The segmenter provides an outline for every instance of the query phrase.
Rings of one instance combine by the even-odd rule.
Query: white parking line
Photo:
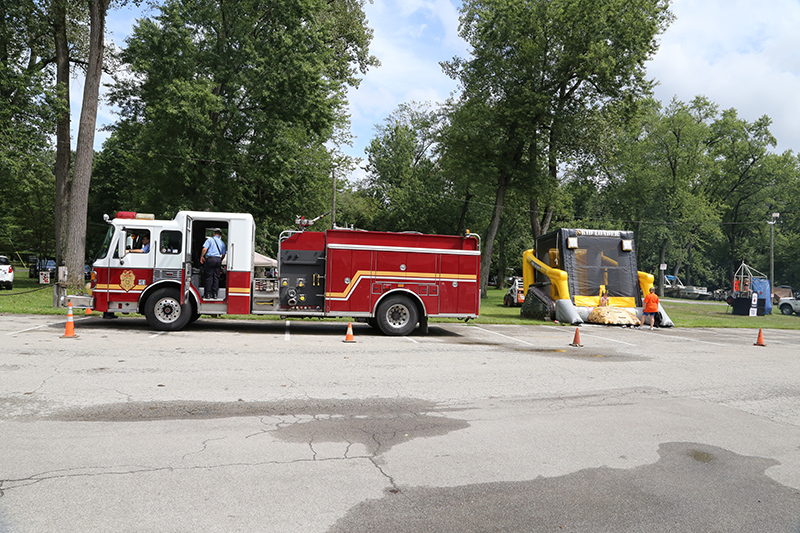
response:
[[[728,344],[724,344],[707,341],[691,338],[669,334],[661,336],[661,338],[674,339],[687,340],[693,342],[704,343],[713,345],[718,346],[729,346]]]
[[[164,334],[167,331],[160,331],[150,336],[149,338],[154,338]]]
[[[21,330],[12,332],[6,333],[6,335],[13,335],[25,332],[31,331],[42,328],[56,325],[67,322],[66,320],[62,321],[51,323],[41,325]],[[73,322],[77,322],[83,320],[93,317],[84,317],[82,318],[73,318]]]
[[[632,346],[637,346],[636,344],[609,338],[597,335],[587,334],[582,335],[585,337],[599,338],[600,339],[618,343],[627,345]]]
[[[471,326],[477,329],[503,337],[514,341],[532,346],[536,346],[534,344],[529,342],[512,337],[493,331],[477,326]]]
[[[413,338],[406,336],[403,337],[405,338],[413,342],[414,343],[419,344],[421,343]]]

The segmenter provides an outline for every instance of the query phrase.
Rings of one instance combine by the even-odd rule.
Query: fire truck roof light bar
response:
[[[115,218],[126,219],[155,220],[154,214],[145,213],[141,213],[126,211],[120,211],[116,213]]]

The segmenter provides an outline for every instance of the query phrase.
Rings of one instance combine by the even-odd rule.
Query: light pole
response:
[[[335,218],[336,196],[336,173],[337,163],[332,161],[331,165],[332,187],[332,202],[331,219],[332,229],[335,229]]]
[[[767,222],[770,226],[770,300],[774,292],[774,226],[777,220],[781,213],[773,212],[771,216],[771,220]]]

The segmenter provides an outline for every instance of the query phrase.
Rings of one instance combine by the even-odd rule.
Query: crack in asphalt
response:
[[[0,480],[0,497],[4,496],[6,491],[23,488],[47,481],[75,478],[88,478],[108,476],[121,476],[153,473],[158,472],[174,472],[200,470],[213,470],[229,468],[269,466],[332,461],[355,460],[372,460],[370,456],[352,456],[354,457],[300,458],[287,461],[268,461],[223,463],[215,465],[199,465],[183,467],[173,466],[130,468],[124,470],[109,472],[79,472],[58,474],[59,470],[39,473],[23,478],[9,479]],[[105,468],[112,469],[121,469],[125,467],[83,467],[79,469],[68,469],[70,470],[101,469]]]
[[[204,440],[201,444],[201,449],[197,451],[187,453],[182,456],[182,460],[186,460],[186,458],[192,455],[196,455],[204,453],[208,447],[208,443],[214,441],[219,441],[227,439],[227,437],[220,437],[214,438]]]
[[[89,466],[66,470],[47,471],[20,478],[0,480],[0,496],[8,491],[55,479],[182,471],[340,461],[369,461],[380,475],[388,481],[390,493],[398,494],[402,491],[395,479],[382,465],[379,458],[394,446],[419,438],[438,436],[469,427],[468,421],[447,417],[435,403],[419,400],[382,398],[370,400],[321,400],[317,399],[250,403],[235,402],[221,403],[193,402],[131,402],[67,410],[50,414],[46,419],[59,421],[102,422],[147,422],[167,420],[191,420],[254,416],[262,426],[261,430],[245,435],[245,439],[268,434],[277,439],[306,446],[310,455],[289,460],[220,463],[213,465],[137,467],[121,466]],[[195,450],[184,453],[181,460],[207,453],[214,442],[230,438],[224,436],[204,439]],[[320,445],[326,442],[345,444],[344,452],[327,458]],[[353,454],[356,444],[362,445],[367,451]],[[448,411],[460,410],[449,406]]]

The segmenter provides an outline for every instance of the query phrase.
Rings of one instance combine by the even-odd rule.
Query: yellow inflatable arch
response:
[[[603,304],[613,307],[627,309],[641,320],[643,297],[654,284],[654,275],[637,270],[633,231],[569,229],[565,228],[541,236],[536,240],[537,247],[523,252],[523,281],[527,292],[532,289],[536,297],[555,310],[555,320],[576,324],[586,322],[592,309]],[[671,327],[672,323],[661,307],[662,325]],[[601,298],[606,293],[605,303]]]

